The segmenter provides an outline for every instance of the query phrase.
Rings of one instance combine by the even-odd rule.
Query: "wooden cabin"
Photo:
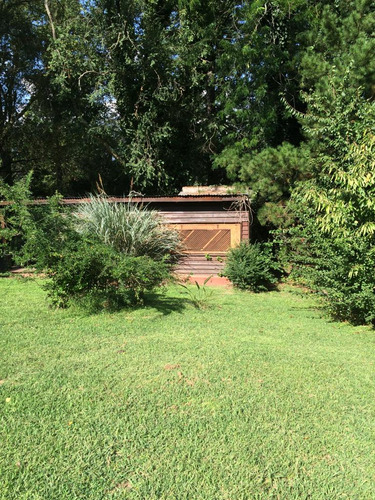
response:
[[[110,201],[121,203],[133,202],[140,203],[152,209],[159,211],[166,224],[179,230],[185,250],[185,256],[176,268],[176,272],[181,275],[218,275],[223,268],[228,249],[237,246],[242,240],[249,240],[250,232],[250,213],[247,195],[226,194],[228,188],[224,187],[185,187],[178,196],[161,196],[151,197],[145,196],[119,197],[108,197]],[[89,201],[87,198],[66,199],[62,203],[67,204],[78,204]]]
[[[144,200],[150,207],[160,212],[166,224],[179,230],[185,250],[185,256],[177,267],[176,272],[182,275],[217,275],[223,268],[226,255],[229,248],[237,246],[241,241],[249,239],[249,211],[247,207],[247,200],[244,196],[232,195],[212,195],[180,195],[176,197],[149,198]]]
[[[159,211],[166,224],[176,229],[180,232],[185,251],[185,256],[176,268],[176,272],[181,275],[192,275],[197,276],[218,275],[224,266],[226,254],[229,248],[236,247],[242,240],[248,240],[250,235],[249,210],[247,195],[227,194],[227,187],[212,188],[208,187],[186,187],[178,196],[164,196],[150,197],[146,196],[118,197],[109,196],[108,201],[123,203],[131,202],[140,203],[152,209]],[[78,205],[89,200],[89,198],[64,198],[61,203],[68,205]],[[44,204],[48,201],[39,199],[33,202],[37,204]]]

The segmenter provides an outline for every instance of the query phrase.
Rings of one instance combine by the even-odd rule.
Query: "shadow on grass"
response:
[[[154,293],[150,293],[145,296],[144,305],[147,306],[152,307],[165,316],[170,314],[174,312],[182,313],[185,309],[188,302],[187,298],[181,297],[171,297],[161,294]]]
[[[151,308],[155,310],[164,316],[166,316],[174,312],[182,313],[188,303],[187,299],[174,297],[169,297],[163,294],[154,293],[150,292],[145,294],[143,302],[136,304],[124,304],[120,305],[116,304],[103,307],[103,302],[96,302],[82,300],[71,302],[68,308],[60,308],[60,312],[69,310],[70,314],[73,314],[79,317],[88,317],[99,314],[107,314],[111,315],[121,313],[125,311],[134,311]],[[49,305],[55,310],[59,309]]]

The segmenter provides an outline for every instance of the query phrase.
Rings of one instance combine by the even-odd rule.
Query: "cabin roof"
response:
[[[246,198],[246,195],[227,195],[219,194],[221,195],[212,194],[210,195],[188,195],[166,196],[136,196],[128,197],[112,196],[110,195],[105,198],[111,202],[126,203],[130,202],[139,203],[187,203],[192,202],[196,203],[203,202],[232,202],[241,199]],[[61,203],[65,205],[77,205],[91,201],[89,197],[65,197],[61,199]],[[30,202],[37,205],[43,205],[48,203],[48,198],[36,198]],[[0,202],[0,206],[4,206],[12,203],[13,202],[4,200]]]
[[[108,201],[122,203],[131,202],[140,203],[144,202],[149,203],[155,202],[162,203],[171,203],[202,202],[208,202],[235,201],[244,197],[241,195],[233,195],[214,194],[210,195],[188,195],[166,196],[135,196],[129,197],[109,196],[107,197]],[[62,200],[64,204],[78,204],[90,201],[90,198],[69,198],[67,197]]]

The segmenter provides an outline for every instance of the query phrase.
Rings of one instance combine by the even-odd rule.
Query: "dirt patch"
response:
[[[123,481],[125,482],[118,483],[113,489],[110,493],[113,494],[117,492],[119,490],[128,490],[128,491],[132,489],[132,484],[128,481]]]
[[[193,387],[196,383],[199,380],[196,378],[197,377],[189,379],[180,371],[177,372],[179,382],[183,382],[187,384],[188,386]]]
[[[12,269],[11,267],[9,278],[14,277],[20,277],[24,278],[35,277],[42,277],[42,278],[46,276],[45,273],[37,273],[35,269],[33,268],[17,267],[13,267]]]
[[[195,384],[197,380],[198,379],[185,379],[186,384],[189,386],[193,387]]]
[[[178,368],[180,368],[180,364],[167,364],[164,366],[164,370],[169,371],[174,370]]]

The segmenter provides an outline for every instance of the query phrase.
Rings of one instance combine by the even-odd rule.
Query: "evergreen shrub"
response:
[[[7,184],[0,178],[0,201],[5,202],[0,208],[0,271],[5,272],[10,268],[24,241],[24,231],[23,227],[29,218],[29,209],[28,204],[30,197],[30,191],[31,173],[25,178],[17,181],[11,186]]]
[[[75,302],[91,309],[113,309],[142,303],[145,292],[153,290],[171,277],[170,266],[180,257],[180,241],[178,232],[170,230],[163,224],[156,212],[151,212],[136,205],[111,204],[104,197],[92,197],[92,204],[84,205],[79,213],[73,214],[71,210],[61,204],[61,196],[57,194],[49,199],[46,205],[35,205],[31,202],[28,187],[31,177],[13,187],[1,184],[0,197],[12,202],[0,210],[0,220],[5,227],[0,230],[0,266],[8,253],[18,264],[35,266],[38,271],[42,271],[51,279],[44,285],[50,299],[55,306],[66,307]]]
[[[249,290],[255,292],[260,292],[269,290],[273,288],[277,282],[277,277],[279,273],[279,266],[274,258],[271,245],[266,243],[254,243],[242,242],[238,247],[231,249],[228,253],[225,267],[223,273],[233,284],[236,287],[242,290]]]
[[[17,262],[22,265],[25,264],[32,265],[39,271],[47,271],[55,268],[66,248],[72,248],[73,244],[78,247],[82,239],[74,227],[74,220],[71,213],[71,209],[61,204],[61,195],[57,194],[49,198],[46,205],[37,205],[29,207],[29,216],[23,223],[23,246],[15,257]]]

